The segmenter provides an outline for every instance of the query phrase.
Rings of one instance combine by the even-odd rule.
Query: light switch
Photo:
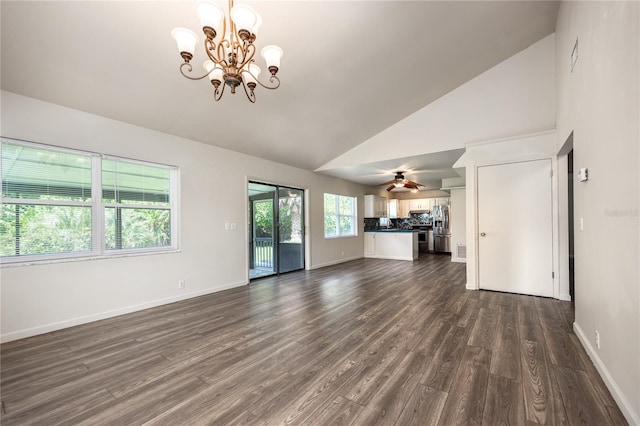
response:
[[[584,229],[584,220],[581,216],[580,221],[580,231],[583,231]]]
[[[225,229],[226,231],[230,230],[230,223],[226,222],[228,223],[225,223]]]
[[[231,230],[237,230],[237,223],[231,223]]]

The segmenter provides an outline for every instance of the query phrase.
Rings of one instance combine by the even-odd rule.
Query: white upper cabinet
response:
[[[388,211],[387,203],[388,203],[386,198],[374,195],[364,195],[364,218],[374,218],[387,217]]]
[[[419,199],[399,200],[399,217],[409,217],[411,211],[433,211],[434,206],[443,205],[449,205],[450,201],[450,197],[442,197],[440,198],[429,198]]]
[[[395,199],[389,199],[388,202],[388,217],[391,219],[395,219],[402,216],[399,215],[399,200]]]
[[[410,207],[410,200],[397,200],[398,202],[398,217],[403,218],[407,218],[411,215],[409,215]]]
[[[418,210],[430,210],[431,206],[431,203],[429,199],[411,199],[410,202],[410,209],[411,211]]]

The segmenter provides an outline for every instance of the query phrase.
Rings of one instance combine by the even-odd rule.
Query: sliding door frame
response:
[[[274,276],[278,276],[284,273],[292,272],[306,269],[307,261],[307,244],[308,244],[306,231],[307,217],[307,191],[302,188],[298,188],[290,185],[270,183],[259,179],[247,179],[246,193],[247,206],[246,210],[247,214],[247,235],[246,235],[248,259],[247,270],[247,283],[263,277]],[[255,239],[254,203],[258,200],[252,200],[249,196],[249,189],[251,184],[263,185],[274,188],[274,196],[272,197],[273,213],[273,223],[272,227],[273,241],[274,273],[272,274],[251,278],[250,273],[250,269],[254,266],[252,260],[255,250],[253,242]],[[281,189],[299,192],[302,201],[300,207],[301,223],[301,267],[281,272],[281,243],[280,238],[281,230],[280,207],[280,191]]]

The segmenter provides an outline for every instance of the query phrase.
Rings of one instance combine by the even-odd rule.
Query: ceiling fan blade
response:
[[[395,185],[391,184],[393,185],[390,185],[387,189],[387,191],[390,191],[395,188]]]
[[[394,180],[393,180],[376,185],[378,186],[382,186],[392,184],[396,182],[395,178]]]

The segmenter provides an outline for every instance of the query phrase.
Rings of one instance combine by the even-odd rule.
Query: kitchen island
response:
[[[364,257],[371,258],[378,258],[396,260],[407,260],[412,261],[418,259],[418,232],[412,230],[394,229],[380,229],[378,230],[366,230],[364,236]]]

